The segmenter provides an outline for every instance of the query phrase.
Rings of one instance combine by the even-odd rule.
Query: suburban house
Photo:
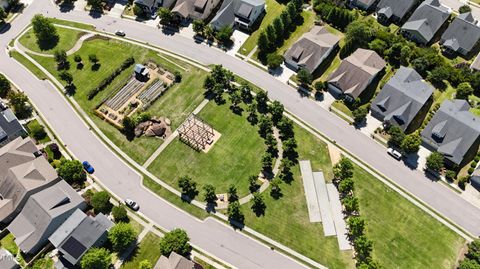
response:
[[[265,0],[224,0],[219,10],[211,22],[212,27],[216,30],[218,30],[225,26],[229,26],[231,27],[236,26],[241,29],[250,30],[253,25],[257,20],[258,18],[262,16],[265,10]]]
[[[390,22],[398,23],[401,22],[416,4],[419,0],[381,0],[377,6],[377,18],[379,22],[386,24]]]
[[[169,8],[172,7],[175,2],[175,0],[134,0],[134,4],[142,8],[146,13],[151,14],[155,12],[161,7]]]
[[[463,13],[457,16],[442,35],[440,43],[445,52],[449,54],[457,53],[465,56],[466,55],[471,52],[480,39],[480,27],[477,23],[470,12],[466,13]]]
[[[349,4],[352,8],[353,7],[359,8],[364,10],[368,10],[372,9],[374,5],[377,0],[349,0]]]
[[[16,243],[23,253],[33,254],[39,251],[48,241],[48,237],[54,233],[57,229],[76,209],[85,207],[84,199],[69,185],[62,180],[54,185],[31,196],[28,200],[21,212],[7,228],[14,236]]]
[[[428,111],[433,99],[431,99],[434,89],[431,85],[422,80],[422,78],[414,69],[401,66],[399,70],[390,79],[384,86],[371,104],[371,112],[372,116],[385,123],[391,125],[397,125],[405,132],[409,132],[419,127]]]
[[[471,69],[476,71],[480,71],[480,54],[478,55],[477,56],[474,61],[471,65],[470,67]]]
[[[194,262],[172,251],[168,258],[164,256],[161,256],[154,267],[154,269],[204,269],[201,265]]]
[[[421,134],[424,145],[431,150],[437,151],[444,155],[447,164],[451,166],[460,166],[474,158],[478,150],[480,139],[480,119],[469,112],[470,106],[466,100],[447,100],[442,103],[439,109],[424,129]]]
[[[307,69],[312,74],[318,67],[330,54],[338,45],[340,38],[337,36],[331,33],[323,26],[314,26],[311,30],[303,35],[298,41],[294,43],[292,47],[288,49],[284,55],[285,63],[288,67],[296,71],[301,68]]]
[[[470,178],[470,182],[472,186],[473,187],[478,190],[480,191],[480,168],[477,168],[472,174]]]
[[[19,269],[20,267],[14,256],[7,250],[3,248],[0,248],[0,268],[3,269]]]
[[[441,27],[448,19],[450,16],[450,12],[446,7],[442,6],[439,0],[424,0],[414,12],[406,23],[402,26],[401,30],[403,35],[408,38],[421,44],[426,44],[430,42]]]
[[[12,110],[8,108],[0,100],[0,147],[19,137],[24,137],[28,136],[28,134],[24,127],[20,123],[15,115]]]
[[[31,195],[51,186],[59,181],[58,175],[45,158],[39,153],[37,148],[29,138],[18,138],[0,149],[0,223],[7,224],[20,212]]]
[[[331,91],[336,95],[344,97],[349,102],[353,101],[360,96],[360,95],[376,77],[386,66],[386,62],[375,52],[371,50],[361,49],[357,49],[355,52],[343,60],[338,68],[327,78],[329,91]]]
[[[172,11],[174,18],[179,21],[194,20],[199,19],[204,20],[208,18],[220,2],[220,0],[177,0],[177,1]]]
[[[77,208],[62,225],[49,237],[49,241],[57,248],[61,255],[61,257],[55,265],[56,269],[74,267],[81,259],[86,251],[93,247],[98,247],[103,245],[107,240],[108,231],[114,224],[106,216],[101,213],[94,217],[88,216]]]

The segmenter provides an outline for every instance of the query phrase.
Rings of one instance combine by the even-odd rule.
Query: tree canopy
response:
[[[33,31],[37,39],[37,42],[40,48],[45,48],[47,49],[52,48],[58,43],[59,37],[56,29],[50,19],[47,18],[42,15],[38,14],[32,18]]]
[[[94,209],[95,212],[100,213],[108,214],[112,208],[112,204],[110,202],[110,195],[105,191],[102,191],[94,193],[91,199],[91,204]]]
[[[187,234],[184,230],[180,229],[175,229],[165,234],[160,243],[160,250],[161,254],[168,257],[171,252],[175,252],[180,255],[185,256],[190,252],[191,248],[190,244],[187,242],[190,240]]]
[[[103,248],[90,248],[92,249],[88,250],[82,258],[80,264],[82,269],[108,269],[111,264],[111,254],[107,249]]]
[[[61,161],[60,165],[57,169],[58,175],[69,183],[71,184],[74,183],[80,183],[86,180],[86,174],[83,168],[83,165],[77,160],[69,160],[65,159]]]
[[[112,227],[108,233],[108,238],[111,243],[114,250],[118,252],[122,252],[136,240],[136,233],[131,224],[129,223],[125,223],[121,222]]]

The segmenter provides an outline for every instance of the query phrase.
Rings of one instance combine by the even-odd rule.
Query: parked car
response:
[[[139,205],[134,201],[130,199],[125,199],[125,201],[124,201],[126,205],[130,208],[135,211],[138,211],[139,209]]]
[[[94,171],[95,171],[93,167],[88,161],[85,161],[82,163],[85,170],[90,174],[94,173]]]
[[[402,158],[402,154],[398,151],[392,148],[388,148],[387,151],[388,154],[390,155],[394,158],[398,160],[400,160]]]
[[[116,30],[115,33],[115,35],[124,37],[126,35],[124,31],[122,30]]]

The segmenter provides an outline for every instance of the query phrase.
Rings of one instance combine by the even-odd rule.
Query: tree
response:
[[[465,82],[461,83],[460,83],[457,88],[456,97],[458,99],[463,99],[468,101],[469,96],[473,94],[474,91],[470,84],[471,83]]]
[[[127,211],[124,205],[117,205],[119,206],[114,206],[112,209],[112,214],[114,218],[115,221],[117,222],[125,220],[128,220]]]
[[[0,7],[0,21],[4,21],[7,17],[8,15],[4,8],[2,7]]]
[[[369,43],[368,47],[376,52],[380,55],[384,55],[385,51],[388,47],[388,44],[384,41],[380,39],[377,38],[375,39]]]
[[[90,54],[88,57],[90,62],[94,65],[97,65],[99,61],[99,60],[96,54]]]
[[[104,1],[102,0],[87,0],[87,4],[91,6],[92,9],[97,10],[101,10],[103,9],[103,5],[102,7]]]
[[[292,24],[292,20],[288,12],[283,12],[280,14],[280,18],[285,32],[285,34],[289,32]]]
[[[184,230],[176,228],[165,234],[160,243],[160,251],[162,255],[168,257],[172,251],[180,255],[185,256],[191,251],[191,247],[188,241],[190,240],[187,234]]]
[[[366,107],[362,106],[361,106],[352,111],[353,118],[355,123],[357,124],[363,122],[366,117],[368,114],[368,110]]]
[[[20,92],[15,92],[11,91],[8,96],[9,102],[11,106],[17,117],[22,118],[20,119],[28,118],[31,114],[32,110],[28,102],[28,98],[24,93]]]
[[[284,108],[283,104],[282,104],[278,101],[274,100],[270,105],[269,110],[272,116],[272,121],[275,125],[283,118]]]
[[[153,266],[149,260],[142,260],[139,264],[139,269],[153,269]]]
[[[445,86],[444,81],[444,80],[448,78],[449,74],[449,70],[444,66],[438,66],[429,72],[427,79],[433,84],[438,86],[442,88]]]
[[[234,222],[238,223],[241,225],[243,225],[244,221],[244,216],[242,212],[241,213],[240,205],[238,201],[234,201],[234,202],[228,204],[227,212],[228,218],[231,223]]]
[[[111,264],[111,254],[107,249],[103,248],[90,248],[85,254],[82,258],[80,264],[82,269],[108,269]]]
[[[283,42],[283,38],[285,34],[285,28],[283,24],[282,20],[279,15],[278,18],[277,16],[273,21],[273,26],[275,33],[275,37],[277,45],[278,46],[280,46]]]
[[[46,137],[47,134],[46,133],[43,126],[37,123],[38,124],[32,124],[28,126],[28,130],[31,135],[32,133],[32,135],[37,141],[42,139]]]
[[[39,47],[42,48],[49,49],[55,47],[58,42],[59,38],[57,31],[50,19],[47,18],[42,15],[38,14],[32,18],[33,31],[36,37]]]
[[[121,252],[127,249],[136,239],[136,233],[131,224],[129,223],[119,223],[112,227],[108,233],[108,238],[112,245],[114,250],[118,252]]]
[[[229,98],[231,103],[231,107],[230,107],[234,113],[236,113],[241,114],[242,108],[239,106],[242,100],[242,99],[238,91],[235,91],[231,92]]]
[[[368,20],[356,20],[348,25],[346,29],[346,34],[345,34],[348,41],[352,42],[358,46],[359,47],[363,47],[370,42],[375,35],[375,30],[372,26],[372,22]]]
[[[286,117],[282,117],[278,122],[277,125],[278,129],[279,129],[280,137],[283,141],[284,140],[295,137],[294,136],[294,130],[293,121]]]
[[[274,198],[275,199],[279,199],[282,195],[281,189],[280,186],[280,180],[276,178],[270,182],[271,191],[270,189],[270,196]]]
[[[257,111],[257,104],[256,104],[252,102],[248,105],[247,110],[248,114],[247,119],[252,125],[256,124],[258,120]]]
[[[346,157],[342,157],[338,163],[333,167],[334,176],[336,179],[340,179],[342,180],[353,177],[353,165],[351,161],[347,158]]]
[[[296,161],[298,157],[298,152],[296,151],[297,145],[296,141],[294,137],[292,137],[283,141],[283,154],[284,158],[287,158],[292,161]]]
[[[269,173],[272,171],[272,167],[273,157],[271,153],[269,152],[265,152],[262,157],[262,169],[264,172],[265,173]]]
[[[179,179],[178,184],[179,187],[182,191],[182,196],[185,196],[189,198],[190,199],[194,199],[194,198],[198,193],[196,186],[197,186],[196,182],[194,182],[191,178],[187,176],[184,176]]]
[[[252,90],[249,84],[247,83],[242,83],[241,87],[240,88],[240,94],[242,98],[245,103],[251,103],[253,98],[252,94]]]
[[[135,137],[134,132],[136,125],[135,121],[130,117],[127,116],[122,119],[122,131],[125,135],[127,139],[127,140],[131,141]]]
[[[468,251],[465,256],[470,259],[474,260],[478,263],[480,263],[480,239],[476,239],[468,244]]]
[[[78,63],[82,62],[82,57],[80,55],[76,54],[74,56],[74,61]]]
[[[72,74],[66,71],[63,71],[59,73],[59,75],[60,79],[61,79],[67,83],[67,85],[71,85],[73,81],[73,77]]]
[[[134,15],[140,17],[145,15],[145,10],[141,7],[138,5],[134,5],[133,7],[133,11]]]
[[[459,10],[458,10],[460,14],[464,13],[471,12],[471,7],[468,5],[463,5],[461,6],[460,6]]]
[[[231,184],[228,188],[227,193],[229,203],[234,203],[232,202],[238,201],[239,198],[237,193],[237,189],[235,185]]]
[[[252,198],[253,203],[251,207],[251,208],[256,215],[257,217],[265,214],[266,205],[264,201],[263,202],[263,197],[261,193],[256,192],[256,193],[253,194],[253,200]]]
[[[258,177],[255,175],[251,175],[253,176],[250,176],[248,180],[249,184],[249,189],[251,193],[253,193],[257,191],[259,187],[257,183],[257,181]]]
[[[268,41],[268,51],[270,51],[276,48],[276,38],[275,31],[272,24],[269,24],[265,30],[267,39]]]
[[[299,82],[303,85],[307,85],[311,83],[312,81],[312,76],[310,72],[306,69],[304,68],[300,68],[300,69],[297,73],[297,78]]]
[[[339,182],[338,187],[339,192],[345,195],[349,194],[350,192],[354,190],[354,182],[352,178],[346,178],[344,179],[343,179]]]
[[[259,91],[255,97],[255,99],[257,104],[257,108],[258,112],[263,113],[269,112],[268,111],[268,95],[266,92],[262,91]]]
[[[365,224],[365,220],[359,216],[352,216],[348,218],[347,223],[349,231],[349,235],[355,238],[356,237],[358,237],[364,234]]]
[[[272,134],[267,134],[267,135],[265,139],[265,143],[267,147],[267,152],[271,154],[271,155],[276,157],[278,155],[278,151],[277,144],[278,146],[277,140],[276,140],[274,135]]]
[[[479,262],[467,258],[467,259],[462,260],[459,264],[458,269],[480,269],[480,263],[477,263]]]
[[[215,204],[217,199],[217,197],[215,193],[215,188],[214,186],[210,184],[205,184],[203,188],[204,192],[204,200],[209,204]]]
[[[233,30],[231,26],[227,25],[226,25],[222,27],[215,33],[215,38],[222,44],[226,44],[226,43],[231,41],[231,37],[233,33]]]
[[[270,50],[269,45],[269,41],[268,39],[265,31],[262,31],[260,34],[258,39],[257,44],[259,51],[259,52],[264,53]]]
[[[199,35],[203,35],[204,30],[205,26],[205,22],[203,20],[197,19],[198,20],[194,20],[192,24],[192,28],[195,33]]]
[[[358,212],[359,208],[358,200],[356,197],[348,195],[349,196],[345,196],[342,200],[342,202],[345,208],[345,211],[350,214],[355,213],[353,212]]]
[[[274,133],[273,132],[272,126],[273,126],[271,119],[267,116],[263,115],[261,115],[258,122],[259,129],[259,133],[262,138],[266,138],[268,134]]]
[[[326,90],[328,87],[328,83],[324,81],[316,81],[314,85],[314,87],[317,92],[321,92]]]
[[[415,132],[410,134],[405,136],[405,137],[401,143],[401,148],[406,154],[410,154],[418,152],[419,149],[421,144],[421,138],[418,132]]]
[[[0,74],[0,97],[4,97],[7,96],[11,89],[11,85],[7,78],[2,74]]]
[[[373,246],[373,245],[372,241],[368,239],[365,235],[361,235],[354,240],[354,244],[357,258],[360,262],[366,261],[370,256]]]
[[[63,159],[60,164],[60,165],[57,170],[58,175],[70,184],[75,183],[80,183],[86,180],[86,174],[83,168],[83,165],[77,160],[71,160]]]
[[[162,7],[158,9],[157,13],[160,19],[160,24],[164,25],[168,25],[172,22],[173,18],[173,15],[169,8]]]
[[[108,214],[112,208],[112,204],[110,202],[110,195],[105,191],[102,191],[94,193],[91,199],[91,204],[94,209],[95,212],[98,213]]]
[[[268,68],[274,70],[280,67],[280,66],[283,62],[283,56],[280,55],[276,53],[271,53],[267,55],[267,62]]]
[[[438,172],[444,167],[444,157],[441,153],[437,152],[434,152],[428,156],[426,160],[426,164],[427,168],[432,170]]]
[[[400,127],[396,125],[391,125],[387,132],[390,136],[388,143],[389,145],[399,147],[401,146],[401,144],[405,137],[405,135],[403,131]]]

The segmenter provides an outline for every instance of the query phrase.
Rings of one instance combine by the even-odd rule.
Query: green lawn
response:
[[[230,184],[235,184],[240,194],[248,194],[248,177],[259,173],[261,169],[261,157],[266,150],[263,140],[258,134],[257,127],[249,124],[245,116],[239,116],[230,111],[228,104],[218,105],[212,101],[199,113],[200,117],[213,127],[217,131],[221,133],[221,137],[215,144],[208,153],[197,152],[176,138],[149,167],[150,171],[158,177],[175,187],[179,178],[184,175],[189,175],[198,183],[199,191],[207,182],[215,185],[217,193],[224,193]]]
[[[183,120],[203,99],[203,90],[198,81],[202,81],[207,73],[191,66],[185,71],[169,61],[159,56],[156,52],[127,43],[115,40],[95,39],[83,43],[82,47],[76,54],[80,55],[84,60],[85,65],[82,69],[78,69],[74,66],[73,55],[68,58],[71,64],[69,72],[74,76],[74,83],[77,87],[74,98],[93,120],[106,136],[137,162],[143,164],[148,158],[161,144],[163,140],[155,138],[140,137],[130,141],[117,129],[105,121],[96,116],[94,112],[96,106],[111,95],[133,72],[133,66],[121,73],[110,85],[91,100],[86,99],[89,90],[95,87],[125,60],[132,54],[137,62],[143,62],[148,59],[153,60],[172,72],[176,70],[180,71],[183,77],[182,82],[173,86],[147,110],[152,116],[166,116],[172,120],[174,127],[179,125]],[[53,74],[58,77],[55,61],[51,58],[31,55],[32,57]],[[92,72],[92,65],[88,61],[88,55],[94,53],[98,56],[100,63],[100,69]]]
[[[54,260],[53,262],[52,258],[47,257],[44,257],[35,261],[32,266],[31,269],[53,269],[54,267]]]
[[[337,100],[333,102],[331,106],[337,109],[345,114],[351,118],[353,118],[353,114],[351,110],[347,107],[343,101],[344,100]]]
[[[0,240],[0,247],[4,248],[14,255],[15,255],[18,253],[19,249],[15,242],[14,241],[15,238],[14,238],[13,234],[9,233],[7,235]]]
[[[62,25],[74,27],[89,30],[95,30],[95,27],[92,25],[80,23],[72,21],[63,20],[55,18],[50,18],[54,24],[60,24]]]
[[[48,49],[40,48],[37,42],[37,40],[33,32],[33,29],[28,30],[18,41],[25,47],[33,51],[41,53],[49,54],[53,54],[57,50],[63,50],[67,51],[72,48],[80,37],[87,33],[74,30],[59,27],[55,27],[59,36],[58,44],[54,45],[48,45]]]
[[[10,51],[10,56],[14,58],[17,61],[24,66],[35,75],[38,79],[43,80],[47,79],[47,76],[36,66],[32,63],[26,58],[23,55],[16,51]]]
[[[276,17],[280,15],[283,10],[285,9],[285,5],[281,4],[274,0],[266,0],[266,13],[258,29],[250,35],[250,36],[240,48],[239,53],[243,55],[247,55],[256,47],[258,38],[260,34],[267,26],[271,24]]]
[[[139,269],[139,263],[144,260],[147,260],[151,262],[152,266],[155,265],[160,256],[161,256],[159,246],[161,238],[151,232],[149,232],[140,243],[130,258],[126,259],[128,260],[122,264],[121,269]]]
[[[38,128],[36,127],[41,126],[39,122],[35,119],[27,123],[26,127],[29,133],[32,128]],[[50,138],[47,134],[43,138],[37,141],[37,142],[41,144],[46,143],[52,140]]]

